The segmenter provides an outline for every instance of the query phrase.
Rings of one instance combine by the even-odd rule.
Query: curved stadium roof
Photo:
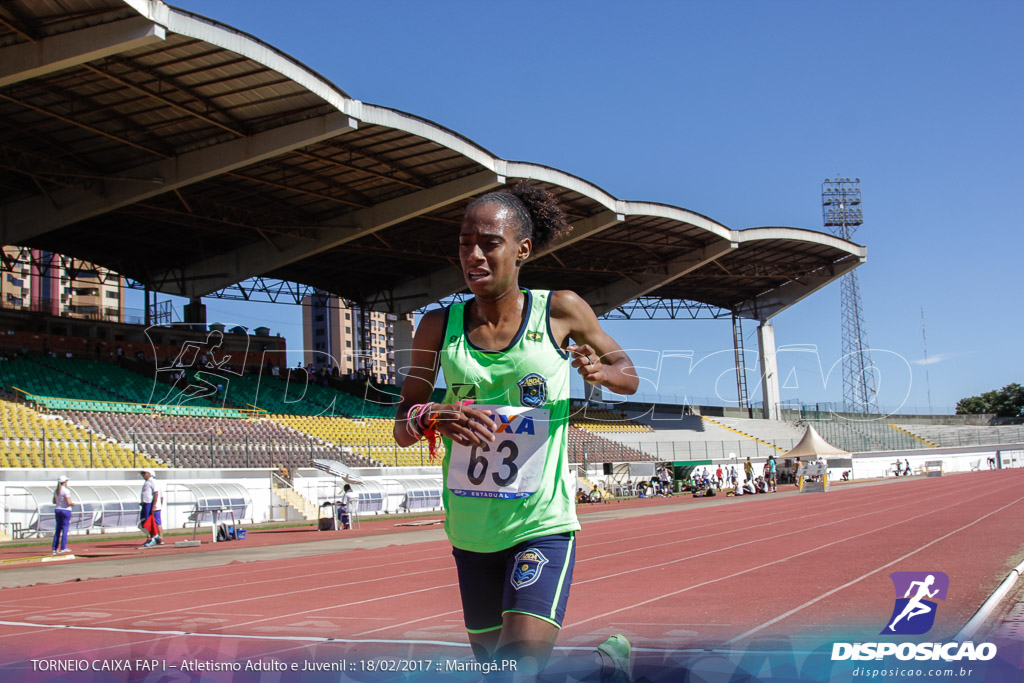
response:
[[[452,255],[461,212],[474,196],[518,178],[541,183],[560,198],[575,227],[569,238],[536,255],[521,277],[524,286],[576,290],[604,315],[638,299],[690,300],[764,321],[860,264],[867,257],[865,247],[814,231],[781,227],[733,230],[701,214],[669,205],[619,199],[585,180],[550,167],[500,159],[463,136],[415,115],[355,100],[314,71],[250,35],[155,0],[7,0],[0,9],[0,242],[50,250],[98,263],[168,294],[201,297],[256,275],[301,282],[381,310],[404,313],[463,290],[465,283]]]

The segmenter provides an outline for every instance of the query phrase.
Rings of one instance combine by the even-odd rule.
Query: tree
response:
[[[994,414],[999,417],[1013,417],[1024,416],[1024,386],[1016,383],[1012,383],[997,391],[990,391],[977,396],[969,397],[962,399],[957,403],[956,414]]]

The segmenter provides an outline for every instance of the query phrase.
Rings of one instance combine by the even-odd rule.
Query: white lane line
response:
[[[355,604],[361,604],[370,600],[353,603],[324,607],[313,610],[272,617],[233,625],[233,627],[236,627],[273,619],[281,619],[293,617],[330,609],[338,609],[351,606]],[[695,539],[691,537],[668,543],[660,543],[642,548],[635,548],[617,553],[603,555],[601,558],[589,558],[592,559],[599,559],[616,555],[634,553],[641,550],[658,548],[663,550],[669,545],[687,545],[692,543]],[[761,537],[725,548],[718,551],[711,551],[688,557],[664,564],[671,564],[720,551],[728,550],[745,545],[771,540],[776,537]],[[896,504],[886,509],[880,511],[876,509],[859,516],[876,514],[900,507],[917,504],[918,500],[914,500]],[[413,623],[441,617],[452,613],[451,611],[438,614],[434,614],[406,623]],[[842,523],[856,517],[845,517],[844,519],[826,523],[818,526],[829,526]],[[782,534],[778,536],[784,536],[798,533],[819,527],[805,527],[800,529]],[[437,588],[444,588],[458,585],[456,583],[451,583]],[[388,599],[395,596],[382,596],[374,599]],[[573,583],[585,583],[589,581],[599,580],[606,577],[580,582]],[[432,590],[428,588],[420,591],[413,591],[413,593],[420,592],[423,590]],[[405,625],[399,623],[396,628]],[[382,628],[373,631],[387,630]],[[657,567],[662,566],[662,564],[652,566]],[[850,506],[851,507],[860,507],[860,505]],[[642,569],[649,569],[653,567],[646,567]],[[929,495],[927,499],[933,498]],[[612,576],[618,576],[618,574]]]
[[[1024,496],[976,519],[921,546],[850,581],[826,592],[804,603],[723,643],[728,645],[747,637],[784,619],[820,601],[825,598],[853,585],[936,544],[966,529],[999,512],[1020,502]]]
[[[607,574],[580,581],[574,581],[574,585],[581,585],[650,570],[657,569],[687,561],[747,546],[774,540],[808,531],[820,529],[831,526],[843,524],[852,520],[889,512],[902,507],[915,506],[919,501],[915,500],[892,505],[886,508],[873,510],[859,515],[849,516],[836,520],[781,533],[771,536],[761,536],[757,538],[716,549],[712,549],[672,560],[633,568],[612,574]],[[609,557],[624,553],[616,553],[604,556]],[[691,542],[698,539],[686,539],[687,544]],[[641,606],[647,602],[636,603]]]
[[[891,527],[903,525],[908,521],[933,514],[940,510],[937,509],[897,521],[887,525],[830,542],[780,559],[765,563],[727,575],[715,578],[646,600],[613,610],[570,624],[565,628],[574,628],[582,624],[596,620],[639,607],[715,583],[754,572],[763,568],[785,562],[859,537],[869,535]],[[1012,505],[1024,499],[1022,496],[1008,505]]]
[[[357,567],[341,567],[327,571],[310,573],[308,569],[314,569],[320,564],[330,564],[326,562],[318,562],[304,563],[294,571],[300,572],[294,575],[281,575],[283,568],[257,568],[252,572],[247,572],[247,577],[259,573],[278,574],[270,578],[253,581],[247,581],[245,585],[254,585],[356,571],[398,566],[423,561],[416,558],[409,558],[398,561]],[[188,574],[179,578],[171,578],[161,582],[162,587],[177,583],[195,583],[198,578],[192,574],[200,571],[202,580],[223,578],[237,580],[239,573],[238,569],[222,573],[203,573],[203,568],[180,570],[167,570],[167,574]],[[97,584],[90,584],[89,595],[107,592],[124,592],[123,576],[106,578],[92,579]],[[81,587],[76,586],[77,590],[65,592],[56,591],[46,593],[44,600],[49,601],[55,598],[68,597],[82,597]],[[12,598],[0,601],[0,607],[7,605],[18,608],[17,602],[27,602],[41,599],[37,594],[29,597]],[[193,587],[186,590],[171,593],[167,592],[161,594],[164,598],[176,595],[193,594],[198,590]],[[410,550],[410,554],[422,554],[436,558],[437,552],[433,549]],[[103,605],[134,601],[139,598],[129,598],[117,601],[104,601]],[[250,564],[264,562],[283,562],[284,560],[256,560]],[[200,590],[223,590],[226,586],[222,585]],[[95,585],[102,582],[114,585],[103,586]],[[385,548],[393,549],[397,546],[385,546]],[[337,563],[336,557],[329,562]],[[29,590],[36,587],[23,587]],[[22,590],[20,587],[10,590]]]
[[[233,624],[231,628],[236,628],[262,622],[284,619],[326,611],[346,608],[364,604],[405,597],[426,592],[431,592],[446,588],[456,587],[458,583],[450,583],[437,586],[431,586],[421,589],[375,597],[363,600],[333,605],[281,615],[277,615],[255,620]]]
[[[201,609],[207,609],[251,601],[262,602],[274,598],[282,598],[306,593],[323,591],[382,581],[396,580],[394,576],[379,576],[374,578],[353,582],[324,585],[271,594],[248,597],[225,601],[204,603]],[[148,612],[149,616],[160,616],[182,612],[190,612],[196,608],[194,605],[174,609]],[[387,599],[401,595],[422,592],[418,590],[408,593],[384,595],[350,604],[337,605],[337,608],[378,600]],[[404,574],[401,578],[406,578],[419,575],[451,571],[451,566],[438,569],[434,569]],[[283,616],[295,616],[328,608],[295,613]],[[256,623],[265,619],[254,620],[242,624]],[[433,590],[439,587],[429,587],[421,590]]]
[[[186,631],[131,629],[106,627],[42,625],[8,621],[0,621],[0,626],[16,626],[31,627],[35,629],[60,629],[70,631],[104,632],[118,634],[136,634],[160,636],[140,643],[161,641],[169,637],[179,637],[271,641],[305,643],[366,645],[373,644],[404,646],[435,646],[468,649],[470,643],[435,640],[403,639],[372,639],[340,638],[309,636],[285,636],[241,634],[195,633]],[[645,648],[632,648],[636,651],[670,654],[692,652],[712,652],[705,648]],[[71,658],[84,653],[92,653],[114,647],[124,647],[124,642],[111,646],[50,656],[56,659]],[[595,649],[591,644],[581,646],[556,646],[554,650],[569,652],[576,651],[591,652]],[[32,661],[28,659],[10,661],[7,665]],[[731,650],[713,650],[717,652],[731,652]],[[254,654],[250,657],[262,656]]]
[[[362,636],[380,631],[392,629],[399,629],[422,621],[437,620],[442,617],[448,616],[454,614],[462,614],[462,608],[443,613],[430,615],[422,618],[408,621],[398,624],[387,625],[383,627],[354,634],[354,637]]]
[[[907,500],[880,510],[876,509],[853,517],[848,517],[812,527],[803,527],[797,530],[783,533],[773,537],[762,537],[749,541],[663,563],[630,570],[610,576],[615,576],[659,567],[729,550],[749,544],[762,542],[818,528],[842,523],[859,517],[888,512],[899,507],[915,506],[923,500],[934,500],[934,495],[930,493],[911,500]],[[684,544],[688,545],[704,537],[693,538],[689,537],[680,540],[627,550],[615,553],[577,561],[577,565],[590,560],[602,559],[616,555],[634,553],[639,551],[657,548],[662,549],[675,545]],[[394,626],[397,628],[417,622],[440,618],[454,612],[446,612],[432,615]],[[608,578],[608,575],[580,581],[574,581],[574,585],[579,585]],[[391,627],[386,627],[363,633],[370,633],[385,630]],[[839,509],[862,507],[860,503]],[[836,511],[831,509],[827,514],[834,515]],[[711,534],[706,537],[715,537],[721,534]],[[809,516],[821,516],[817,514]]]

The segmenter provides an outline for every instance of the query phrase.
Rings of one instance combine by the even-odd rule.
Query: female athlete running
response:
[[[408,447],[432,432],[443,437],[446,526],[457,568],[465,622],[475,656],[480,660],[513,659],[520,663],[519,674],[542,670],[550,655],[564,616],[575,559],[575,533],[579,528],[567,459],[570,367],[587,381],[623,395],[635,393],[639,381],[629,356],[601,327],[591,307],[572,291],[527,290],[519,287],[519,270],[531,255],[571,229],[555,199],[545,189],[521,183],[511,189],[484,195],[467,206],[459,234],[459,259],[472,300],[425,314],[416,332],[411,366],[403,386],[393,435],[399,444]],[[630,646],[623,636],[612,636],[598,648],[603,680],[629,680]],[[440,367],[448,388],[442,404],[428,402]]]

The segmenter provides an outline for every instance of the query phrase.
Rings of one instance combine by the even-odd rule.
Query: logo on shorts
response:
[[[540,576],[543,568],[549,561],[538,549],[530,548],[516,555],[515,560],[515,566],[511,578],[511,584],[517,590],[536,583]]]
[[[520,401],[522,405],[529,407],[542,407],[546,401],[547,395],[546,379],[542,376],[536,373],[530,373],[523,378],[517,383],[520,389]]]
[[[949,578],[944,572],[896,572],[890,574],[896,593],[895,605],[887,625],[881,634],[917,635],[927,633],[933,626],[937,609],[937,603],[934,598],[945,601],[949,585]]]

